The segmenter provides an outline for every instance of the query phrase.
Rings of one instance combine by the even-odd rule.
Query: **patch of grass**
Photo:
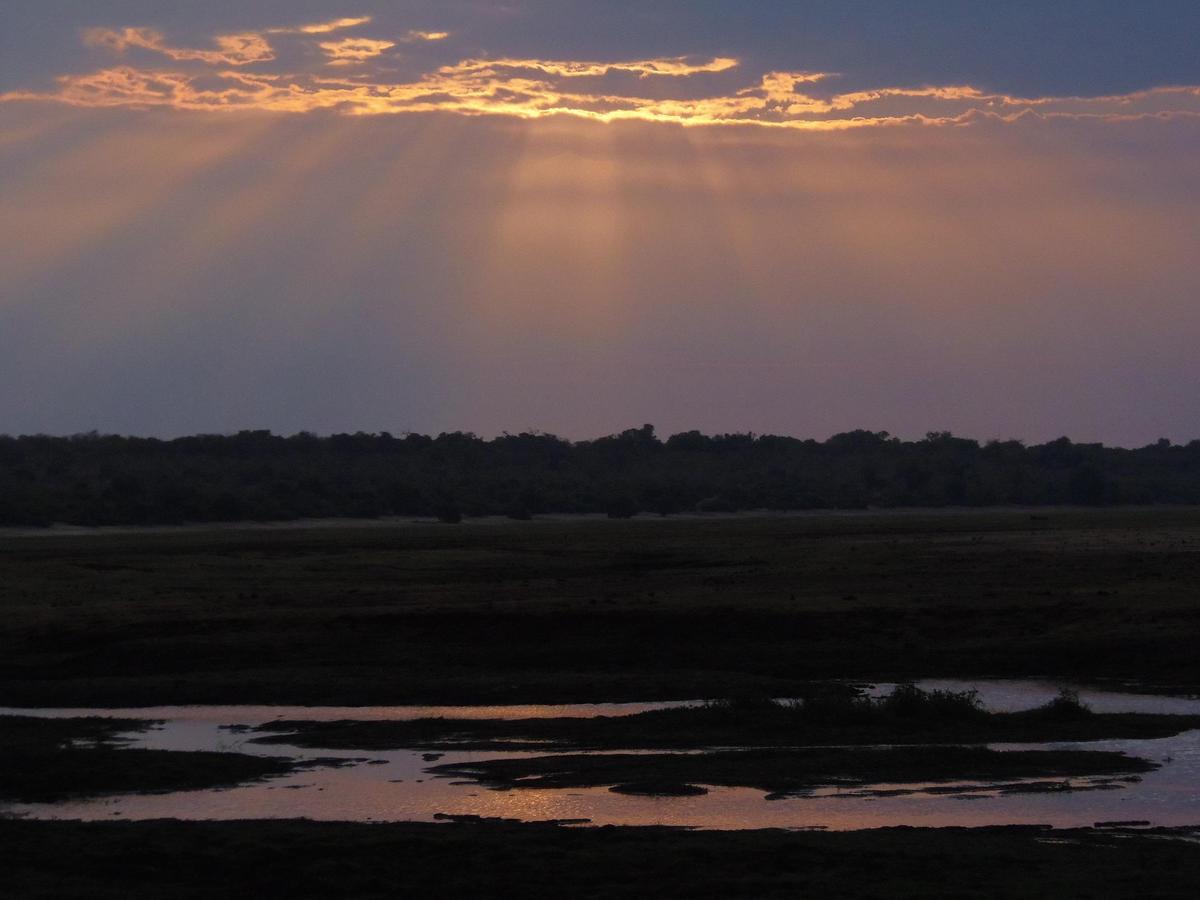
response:
[[[1035,717],[1058,722],[1077,722],[1089,719],[1095,715],[1089,706],[1081,701],[1076,691],[1064,688],[1060,690],[1059,694],[1045,705],[1029,713],[1029,717]]]

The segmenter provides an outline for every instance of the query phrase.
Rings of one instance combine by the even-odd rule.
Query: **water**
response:
[[[220,750],[305,759],[324,757],[369,760],[341,768],[318,768],[235,788],[146,795],[124,795],[54,804],[9,805],[8,812],[35,817],[96,820],[172,818],[195,819],[293,818],[366,821],[434,821],[440,815],[474,815],[525,820],[586,819],[595,824],[635,825],[658,824],[727,829],[775,827],[842,830],[899,825],[936,827],[1029,824],[1078,827],[1105,821],[1144,820],[1163,827],[1200,825],[1200,730],[1165,739],[1031,745],[995,745],[996,749],[1088,749],[1121,751],[1163,763],[1160,769],[1118,789],[1007,795],[968,784],[958,793],[920,793],[921,789],[946,785],[877,785],[817,790],[811,796],[768,801],[760,790],[712,787],[706,797],[650,798],[614,794],[605,789],[496,791],[429,775],[430,766],[537,755],[533,753],[453,752],[429,762],[417,751],[332,751],[250,743],[245,735],[220,728],[224,724],[256,725],[276,719],[399,719],[431,716],[513,718],[626,714],[673,704],[596,704],[586,705],[498,707],[377,707],[373,708],[187,707],[127,710],[0,710],[8,713],[62,716],[83,714],[165,719],[162,727],[130,736],[131,746],[175,750]],[[1061,685],[1035,681],[926,681],[924,689],[978,690],[987,707],[1009,712],[1039,705],[1056,695]],[[1099,712],[1200,713],[1200,699],[1078,689],[1081,697]],[[891,796],[875,793],[891,790],[910,792]],[[1087,779],[1075,779],[1075,786],[1089,786]]]

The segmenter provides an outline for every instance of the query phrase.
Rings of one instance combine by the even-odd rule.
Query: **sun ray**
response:
[[[616,133],[607,129],[579,129],[565,123],[542,126],[523,139],[504,176],[505,186],[485,242],[484,260],[479,266],[481,284],[504,287],[506,302],[480,310],[484,330],[502,334],[538,319],[553,328],[604,328],[624,296],[619,269],[622,233],[621,161],[617,152]],[[536,272],[533,283],[517,272]],[[526,266],[531,260],[542,260],[531,270]]]
[[[68,257],[77,256],[121,230],[170,205],[177,191],[239,154],[264,126],[261,120],[221,123],[220,127],[203,129],[197,121],[182,129],[164,130],[159,119],[117,121],[94,138],[43,158],[21,172],[20,182],[10,193],[8,200],[21,214],[0,221],[0,260],[10,284],[20,284],[52,269]]]
[[[254,158],[271,160],[265,170],[217,196],[192,198],[186,225],[156,258],[146,260],[138,277],[146,283],[157,285],[157,295],[171,295],[173,286],[187,282],[197,272],[220,265],[220,261],[238,246],[249,240],[261,241],[271,233],[272,225],[283,209],[296,206],[308,186],[321,184],[321,176],[334,166],[353,138],[344,129],[321,127],[294,131],[284,122],[269,119],[259,124]],[[301,330],[307,313],[305,309],[291,308],[288,320]],[[187,203],[177,196],[173,203]]]

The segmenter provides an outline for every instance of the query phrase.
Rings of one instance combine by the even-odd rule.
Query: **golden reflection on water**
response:
[[[278,718],[353,718],[379,720],[438,715],[463,718],[518,718],[631,713],[658,704],[608,705],[577,706],[328,708],[320,710],[273,707],[182,707],[139,710],[62,710],[33,712],[58,715],[85,714],[161,716],[169,720],[163,729],[136,735],[134,745],[157,749],[230,750],[261,755],[357,758],[360,764],[342,768],[318,768],[231,789],[113,797],[53,805],[11,805],[3,811],[43,818],[115,819],[175,817],[193,819],[287,818],[366,821],[435,821],[438,815],[495,817],[531,821],[589,819],[595,825],[669,825],[719,829],[820,827],[841,830],[902,825],[931,827],[1030,824],[1077,827],[1104,821],[1145,819],[1164,826],[1188,826],[1200,821],[1200,730],[1160,740],[1108,741],[1057,746],[1116,751],[1163,762],[1161,768],[1115,790],[1010,794],[977,790],[960,794],[920,793],[886,796],[873,791],[919,790],[930,785],[894,784],[821,788],[804,797],[768,800],[761,790],[712,786],[706,796],[654,798],[616,794],[604,788],[491,790],[478,784],[434,776],[429,770],[438,765],[466,766],[486,759],[540,756],[536,753],[458,752],[431,761],[412,751],[329,751],[247,743],[243,734],[220,729],[221,723],[255,723]],[[1179,713],[1196,712],[1198,699],[1091,691],[1087,697],[1097,708],[1116,713],[1133,709]],[[1034,682],[982,684],[982,694],[1000,708],[1025,708],[1036,704],[1055,686]],[[1026,749],[1025,745],[1007,745],[996,749]],[[964,686],[956,683],[938,683],[954,690]]]
[[[13,806],[11,812],[42,817],[93,819],[178,817],[196,819],[289,818],[366,821],[435,821],[439,815],[496,817],[529,821],[589,819],[593,825],[669,825],[716,829],[823,827],[834,831],[902,825],[925,827],[1042,824],[1064,827],[1090,826],[1098,821],[1145,819],[1161,825],[1188,825],[1200,820],[1200,797],[1194,789],[1200,766],[1200,731],[1170,739],[1141,742],[1104,742],[1104,749],[1123,749],[1157,758],[1170,754],[1175,762],[1119,790],[1000,795],[993,794],[873,796],[859,786],[821,789],[809,796],[768,801],[761,790],[712,786],[706,796],[655,798],[620,795],[604,788],[491,790],[477,784],[436,777],[427,770],[439,764],[464,764],[490,758],[538,755],[531,753],[452,753],[432,762],[411,751],[365,752],[293,751],[385,761],[337,769],[321,768],[262,783],[224,790],[116,797],[55,805]],[[261,754],[291,754],[294,748],[245,744],[231,748]],[[918,789],[922,785],[880,785],[872,787]]]

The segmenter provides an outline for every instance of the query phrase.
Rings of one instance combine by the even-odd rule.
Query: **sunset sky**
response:
[[[752,2],[253,0],[166,4],[149,0],[0,0],[0,433],[101,431],[161,435],[230,430],[547,431],[582,439],[653,421],[663,434],[681,430],[773,432],[818,437],[857,427],[911,436],[947,429],[975,438],[1072,439],[1129,445],[1200,438],[1200,3],[1091,0]]]

